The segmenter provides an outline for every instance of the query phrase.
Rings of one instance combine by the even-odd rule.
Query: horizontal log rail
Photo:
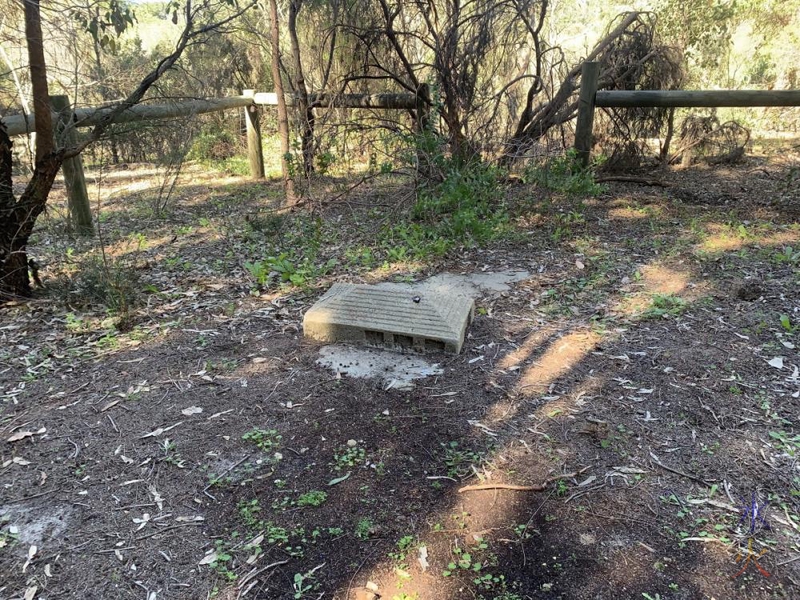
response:
[[[258,105],[277,106],[277,95],[273,93],[256,93],[252,96],[238,96],[214,99],[183,100],[160,104],[137,104],[122,113],[113,121],[117,123],[141,122],[185,117]],[[406,109],[414,110],[419,107],[417,96],[411,93],[389,94],[322,94],[310,94],[311,107],[329,108]],[[4,124],[10,137],[36,132],[35,114],[4,116],[0,121]],[[114,108],[78,108],[74,110],[72,120],[75,127],[93,127]],[[287,105],[294,106],[294,97],[287,95]],[[54,120],[57,115],[53,113]]]
[[[593,116],[595,107],[633,108],[724,107],[800,107],[800,90],[614,90],[597,90],[597,74],[600,63],[587,61],[582,66],[580,97],[574,147],[583,166],[588,166],[593,143],[592,138]]]
[[[253,104],[253,99],[243,96],[215,99],[189,100],[160,104],[138,104],[121,113],[113,122],[117,123],[136,122],[176,118],[246,107]],[[6,127],[9,137],[36,132],[35,114],[28,115],[14,115],[2,118],[2,122]],[[113,110],[113,108],[78,108],[73,111],[73,122],[76,127],[90,127],[98,124],[102,118]]]
[[[634,91],[596,91],[595,106],[604,107],[749,107],[800,106],[800,90],[769,91],[765,90],[681,90],[677,91],[638,90]]]
[[[248,147],[248,158],[251,175],[254,179],[263,179],[265,175],[259,119],[260,106],[277,106],[277,97],[276,93],[256,93],[252,90],[244,90],[243,95],[213,99],[198,99],[178,100],[157,104],[136,104],[113,118],[114,123],[130,123],[188,117],[206,113],[238,109],[244,109]],[[339,94],[315,93],[310,95],[311,108],[353,108],[415,110],[417,126],[422,127],[428,122],[430,103],[427,85],[423,84],[417,93],[353,94]],[[77,156],[64,163],[63,170],[67,187],[71,214],[83,215],[82,226],[88,235],[92,230],[91,214],[81,158]],[[95,126],[114,110],[113,106],[72,109],[65,95],[56,106],[60,111],[52,111],[54,122],[61,120],[72,143],[76,142],[74,128]],[[37,130],[35,114],[0,115],[0,123],[10,137],[33,133]],[[286,95],[287,106],[295,106],[295,100],[292,95]],[[66,124],[71,124],[73,128],[67,129]]]
[[[313,93],[309,95],[309,100],[312,107],[329,108],[404,109],[413,109],[418,108],[417,95],[408,93],[364,94],[341,94]],[[254,99],[255,104],[272,106],[277,104],[277,95],[273,93],[256,93]],[[287,106],[294,106],[295,98],[287,93],[286,98]]]

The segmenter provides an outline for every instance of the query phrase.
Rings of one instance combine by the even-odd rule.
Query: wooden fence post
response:
[[[265,174],[260,126],[260,108],[254,103],[244,107],[247,135],[248,157],[251,177],[254,179],[265,179]],[[255,92],[251,89],[243,90],[243,96],[250,98],[254,98]]]
[[[579,103],[575,135],[575,149],[582,167],[588,167],[591,153],[593,139],[592,135],[595,103],[599,74],[599,62],[584,62],[581,71],[581,85],[579,97]]]
[[[68,199],[69,221],[76,234],[83,236],[94,236],[94,227],[85,178],[82,160],[79,154],[78,156],[63,161],[62,167]],[[56,137],[62,138],[55,143],[68,147],[74,147],[77,143],[77,138],[74,127],[70,127],[72,120],[72,107],[67,95],[53,95],[51,99],[51,105],[58,114],[58,125],[56,131]]]
[[[429,85],[426,83],[421,83],[416,92],[415,103],[416,120],[415,127],[417,133],[421,133],[430,128],[430,96]]]

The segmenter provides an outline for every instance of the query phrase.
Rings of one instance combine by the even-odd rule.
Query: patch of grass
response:
[[[525,170],[523,174],[523,182],[535,184],[550,190],[572,195],[585,195],[594,196],[603,192],[605,187],[595,182],[592,170],[583,167],[579,162],[577,151],[571,149],[563,156],[555,158],[543,164],[531,163]]]
[[[424,155],[428,165],[427,178],[418,189],[417,200],[410,213],[410,220],[388,226],[383,231],[383,248],[389,261],[398,262],[410,259],[422,260],[443,255],[458,246],[475,247],[502,236],[508,229],[509,216],[503,201],[502,172],[494,166],[476,160],[465,161],[446,155],[436,141],[424,135],[411,139],[416,146],[416,156]]]
[[[104,260],[101,255],[92,254],[85,257],[65,270],[65,275],[54,282],[51,288],[54,294],[61,294],[65,304],[72,306],[104,306],[112,314],[118,316],[117,327],[121,330],[127,330],[126,324],[129,318],[129,312],[138,304],[143,288],[135,260],[129,257],[114,259],[108,257]]]
[[[789,264],[793,265],[800,264],[800,250],[797,250],[790,246],[785,246],[779,251],[772,254],[771,260],[778,264]]]
[[[243,434],[242,439],[253,443],[261,450],[265,452],[271,452],[279,447],[282,439],[282,436],[274,429],[265,430],[263,429],[255,428]]]
[[[641,314],[643,319],[658,318],[668,316],[676,316],[681,314],[687,309],[687,304],[685,300],[673,294],[655,294],[652,299],[651,306]]]
[[[482,458],[482,455],[472,450],[461,448],[457,441],[452,441],[447,444],[441,443],[444,452],[443,461],[447,467],[447,473],[449,477],[463,478],[471,472],[471,466],[480,462]]]
[[[302,507],[317,507],[322,505],[327,500],[328,494],[323,491],[315,490],[303,494],[299,496],[296,502],[297,506]]]
[[[774,442],[778,449],[786,452],[789,456],[793,457],[800,453],[800,434],[796,434],[792,435],[783,431],[770,431],[769,436]]]

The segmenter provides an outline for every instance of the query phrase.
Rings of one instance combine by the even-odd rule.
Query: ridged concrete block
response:
[[[459,294],[429,293],[421,292],[418,296],[398,289],[340,283],[336,283],[328,291],[304,316],[303,327],[305,336],[324,342],[351,341],[379,347],[389,347],[397,350],[422,352],[441,351],[457,354],[461,351],[467,327],[473,316],[474,303],[472,299]]]

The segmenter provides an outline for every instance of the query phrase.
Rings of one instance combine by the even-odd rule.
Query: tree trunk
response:
[[[63,161],[63,152],[51,153],[37,161],[33,176],[19,200],[14,197],[12,187],[12,160],[11,142],[4,129],[0,128],[0,298],[13,298],[30,296],[31,292],[28,269],[27,244],[37,218],[43,210],[55,177]],[[40,133],[36,140],[43,139]]]
[[[305,83],[299,42],[297,34],[297,17],[303,5],[303,0],[291,0],[289,7],[288,28],[292,54],[292,62],[295,78],[295,91],[297,98],[297,108],[300,116],[301,136],[301,145],[303,160],[303,169],[306,176],[314,172],[314,128],[315,116],[309,100],[308,91]]]
[[[290,154],[288,113],[283,85],[281,77],[280,60],[279,26],[277,4],[276,0],[269,0],[271,27],[271,67],[274,87],[277,98],[277,116],[281,153],[281,165],[287,204],[292,205],[296,203],[296,198],[294,184],[294,175],[291,171],[287,158]]]
[[[149,73],[126,99],[104,114],[86,141],[73,148],[56,150],[53,138],[53,128],[41,26],[40,0],[23,0],[30,77],[37,130],[35,169],[19,200],[14,197],[12,185],[12,157],[11,142],[5,125],[0,121],[0,297],[16,297],[29,295],[31,291],[28,272],[27,244],[37,219],[44,209],[55,177],[65,158],[75,157],[91,143],[97,141],[122,113],[140,102],[150,88],[180,57],[187,46],[197,37],[213,31],[237,18],[253,5],[242,7],[222,20],[194,29],[195,14],[187,3],[185,16],[186,24],[173,52],[161,60],[155,69]]]
[[[34,173],[19,200],[14,197],[12,185],[13,158],[10,139],[4,128],[0,128],[0,297],[12,297],[29,296],[31,292],[28,269],[27,244],[37,218],[43,210],[54,179],[63,161],[63,152],[55,152],[46,65],[44,55],[39,0],[26,0],[24,4],[27,45],[34,109],[37,119],[36,155]]]

